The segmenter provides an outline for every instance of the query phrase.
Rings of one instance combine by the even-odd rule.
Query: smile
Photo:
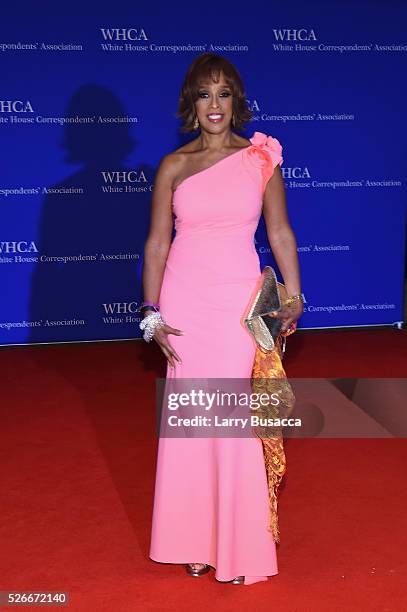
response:
[[[224,115],[222,114],[216,114],[215,113],[208,115],[209,122],[210,121],[216,123],[222,121],[224,117]]]

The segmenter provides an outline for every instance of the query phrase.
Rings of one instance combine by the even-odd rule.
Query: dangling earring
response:
[[[199,126],[199,121],[197,115],[195,118],[194,125],[193,123],[194,130],[198,130]]]

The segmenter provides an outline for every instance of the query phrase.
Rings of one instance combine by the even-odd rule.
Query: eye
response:
[[[200,91],[198,94],[199,98],[204,98],[208,96],[208,93],[204,91]]]
[[[222,98],[223,97],[230,97],[232,95],[230,91],[225,91],[220,94]]]

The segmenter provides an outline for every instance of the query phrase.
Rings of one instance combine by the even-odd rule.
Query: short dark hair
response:
[[[180,93],[177,117],[183,120],[183,124],[180,128],[181,132],[189,132],[194,130],[193,126],[196,114],[194,104],[199,96],[199,89],[202,82],[212,80],[217,83],[222,72],[226,81],[232,90],[233,96],[234,129],[241,130],[244,124],[251,119],[252,114],[247,105],[246,95],[242,79],[237,69],[229,60],[222,56],[212,53],[203,53],[196,58],[191,64],[188,69]]]

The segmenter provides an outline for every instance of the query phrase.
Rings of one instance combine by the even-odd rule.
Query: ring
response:
[[[284,331],[281,333],[285,336],[287,336],[295,332],[297,327],[296,322],[294,322],[290,324],[288,328]]]

